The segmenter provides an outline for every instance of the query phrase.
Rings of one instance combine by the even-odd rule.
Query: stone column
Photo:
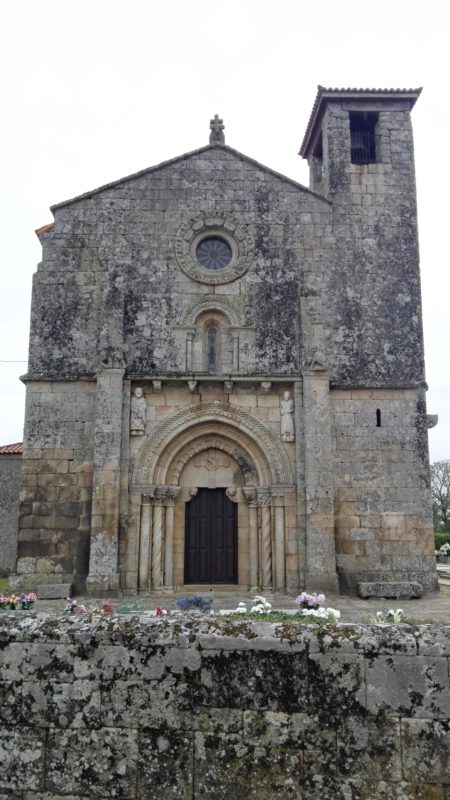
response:
[[[152,560],[152,588],[156,590],[160,588],[162,584],[162,572],[163,564],[162,560],[163,550],[163,534],[164,512],[164,505],[166,493],[166,487],[156,487],[154,502],[153,529]]]
[[[284,496],[281,494],[273,495],[275,526],[275,565],[274,588],[279,591],[285,590],[286,586],[286,562],[285,539],[285,525]]]
[[[258,588],[258,579],[260,571],[260,566],[258,556],[258,510],[256,489],[252,487],[243,489],[246,497],[248,505],[249,521],[249,562],[250,584],[252,591]]]
[[[239,333],[236,331],[232,333],[232,342],[233,346],[232,355],[232,366],[233,372],[239,372]]]
[[[164,502],[165,504],[165,524],[164,547],[164,587],[170,590],[173,586],[173,543],[174,521],[174,508],[176,500],[181,490],[179,486],[169,486]]]
[[[310,591],[336,592],[338,587],[336,568],[334,525],[334,508],[329,383],[327,371],[316,369],[304,373],[303,385],[304,399],[305,483],[306,507],[306,553],[305,588]]]
[[[118,538],[119,516],[120,474],[123,382],[124,368],[104,368],[99,371],[97,378],[96,411],[94,442],[94,461],[90,555],[87,591],[94,594],[102,594],[117,591],[119,586],[118,565]]]
[[[138,587],[141,592],[148,592],[150,588],[150,581],[152,541],[151,542],[152,532],[152,499],[153,495],[144,495],[142,499],[141,512],[141,519],[139,543],[139,558],[138,581]]]
[[[186,332],[186,372],[191,372],[193,367],[193,341],[195,333],[195,330],[190,330]]]
[[[261,545],[260,549],[261,557],[261,581],[264,589],[272,588],[272,558],[271,535],[271,507],[270,509],[271,496],[269,488],[259,488],[257,491],[257,499],[258,505],[261,509]]]

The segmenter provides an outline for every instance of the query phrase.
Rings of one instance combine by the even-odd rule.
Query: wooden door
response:
[[[222,584],[237,583],[237,506],[226,497],[225,489],[199,489],[197,494],[186,506],[185,567],[185,583],[212,584]]]

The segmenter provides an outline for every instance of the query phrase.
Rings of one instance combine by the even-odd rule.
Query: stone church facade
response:
[[[13,585],[52,594],[68,587],[97,594],[130,593],[229,585],[292,592],[302,589],[388,594],[395,582],[403,594],[412,595],[437,588],[429,481],[427,430],[434,420],[426,413],[414,164],[410,112],[421,90],[326,90],[320,86],[300,152],[310,165],[309,189],[226,146],[222,121],[214,117],[208,146],[52,207],[54,223],[38,230],[44,257],[34,276],[22,483],[18,559]]]

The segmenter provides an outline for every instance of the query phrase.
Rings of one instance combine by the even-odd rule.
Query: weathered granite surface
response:
[[[44,251],[33,284],[23,472],[15,587],[28,589],[55,583],[72,583],[78,593],[143,592],[217,581],[216,574],[185,574],[190,535],[184,520],[195,489],[231,489],[238,507],[228,582],[237,586],[292,591],[300,589],[356,593],[358,582],[418,582],[425,593],[437,589],[427,441],[429,422],[426,405],[413,144],[410,112],[421,91],[319,91],[308,128],[316,131],[301,153],[312,165],[309,189],[225,145],[222,133],[204,147],[53,206],[54,223],[37,231]],[[356,111],[376,119],[376,154],[369,164],[352,162],[352,120]],[[213,237],[232,253],[224,269],[203,269],[196,248]],[[221,523],[216,513],[211,520],[212,540]],[[138,427],[132,398],[140,398]]]
[[[17,613],[0,615],[1,692],[0,797],[10,800],[99,800],[103,798],[141,799],[240,800],[247,798],[314,800],[449,800],[450,695],[449,684],[450,632],[448,626],[387,626],[337,625],[322,631],[292,623],[247,622],[175,616],[166,619],[38,616]]]
[[[4,576],[13,571],[16,563],[19,514],[19,501],[21,477],[21,455],[0,455],[0,575]]]

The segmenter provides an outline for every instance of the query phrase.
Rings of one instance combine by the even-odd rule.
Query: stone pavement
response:
[[[419,599],[409,600],[381,599],[377,598],[365,599],[355,597],[327,594],[325,605],[341,611],[341,622],[358,623],[367,622],[369,616],[381,610],[402,608],[408,617],[418,622],[450,623],[450,566],[447,571],[449,585],[441,584],[441,591],[429,594]],[[114,598],[115,604],[129,606],[139,600],[143,610],[154,609],[158,606],[170,610],[174,609],[178,597],[188,594],[199,594],[206,597],[213,595],[213,610],[233,609],[242,601],[247,603],[249,607],[256,593],[239,591],[201,590],[197,589],[190,592],[168,593],[149,596]],[[295,597],[281,593],[263,593],[274,609],[285,610],[296,610]],[[45,600],[37,602],[36,611],[62,611],[66,604],[64,600]],[[79,597],[78,603],[83,603],[90,607],[97,602],[91,597]]]

